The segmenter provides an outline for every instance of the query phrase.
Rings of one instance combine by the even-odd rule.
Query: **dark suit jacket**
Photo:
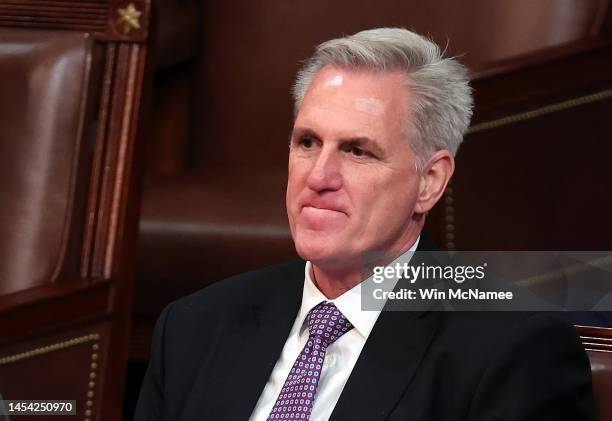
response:
[[[474,421],[509,420],[559,420],[586,421],[595,419],[589,362],[572,326],[553,314],[441,312],[436,311],[414,312],[381,312],[332,415],[331,420],[469,420]],[[298,261],[233,277],[173,303],[164,310],[157,323],[152,346],[152,358],[142,386],[135,419],[139,421],[160,420],[248,420],[278,358],[300,307],[304,277],[304,262]]]

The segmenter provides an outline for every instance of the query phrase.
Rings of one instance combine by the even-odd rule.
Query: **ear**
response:
[[[415,212],[421,214],[425,213],[432,209],[443,194],[448,182],[453,174],[455,165],[453,155],[447,150],[440,150],[435,153],[426,164],[422,171],[419,189],[419,193],[415,207]]]

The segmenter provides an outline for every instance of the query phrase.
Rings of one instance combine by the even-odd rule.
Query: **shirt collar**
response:
[[[305,277],[301,307],[297,317],[301,327],[300,334],[306,327],[304,321],[310,311],[321,302],[328,301],[334,303],[341,312],[363,338],[367,339],[381,311],[368,311],[362,310],[361,301],[361,282],[335,299],[329,300],[316,286],[311,278],[312,263],[307,261],[305,267]],[[406,253],[411,253],[415,251],[418,245],[420,239],[419,235],[413,245]]]

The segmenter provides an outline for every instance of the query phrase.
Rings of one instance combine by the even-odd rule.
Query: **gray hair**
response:
[[[359,32],[353,35],[327,41],[319,45],[312,57],[308,59],[298,73],[293,89],[296,116],[299,110],[307,90],[318,72],[327,65],[331,65],[349,69],[360,69],[376,71],[404,71],[411,92],[410,115],[407,122],[408,135],[417,158],[417,168],[421,169],[427,161],[437,150],[446,149],[455,155],[469,125],[472,112],[473,102],[467,69],[454,58],[443,58],[443,53],[437,45],[427,38],[402,28],[379,28]]]

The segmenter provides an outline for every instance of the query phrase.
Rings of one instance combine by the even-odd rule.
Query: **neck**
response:
[[[319,290],[329,299],[334,299],[351,289],[362,281],[363,274],[360,268],[346,268],[334,270],[335,269],[325,269],[314,264],[312,266],[312,279]]]

